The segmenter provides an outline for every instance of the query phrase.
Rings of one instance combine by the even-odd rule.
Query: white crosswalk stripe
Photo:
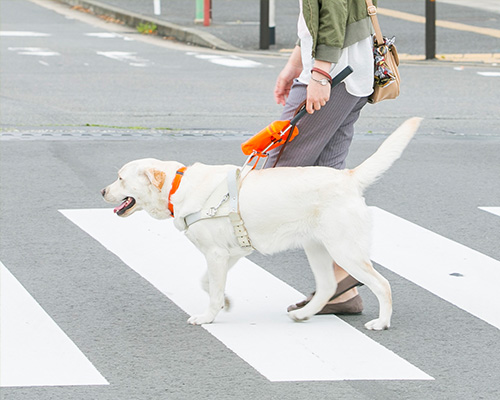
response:
[[[374,225],[374,244],[372,250],[372,259],[376,262],[462,309],[500,329],[500,299],[497,288],[500,284],[500,262],[476,251],[416,225],[378,208],[373,207]]]
[[[495,215],[500,216],[500,207],[479,207],[479,209],[480,209],[487,212],[491,213]]]
[[[0,261],[0,387],[29,386],[103,385],[109,384],[85,356],[7,269]]]

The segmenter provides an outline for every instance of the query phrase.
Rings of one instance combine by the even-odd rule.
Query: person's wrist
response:
[[[328,78],[324,76],[325,75],[313,71],[311,74],[311,80],[316,83],[322,86],[326,86],[331,84],[331,79]]]
[[[316,79],[327,79],[330,83],[332,82],[332,78],[330,74],[324,70],[316,67],[313,67],[311,71],[311,76],[312,76]]]
[[[330,82],[325,78],[320,79],[316,79],[312,77],[311,76],[311,80],[316,83],[322,86],[328,86]]]

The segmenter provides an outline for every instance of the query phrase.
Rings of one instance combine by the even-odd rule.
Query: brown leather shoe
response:
[[[316,314],[357,314],[363,311],[363,306],[361,297],[358,295],[353,298],[345,302],[333,304],[328,304],[319,312]],[[338,283],[337,289],[334,295],[330,298],[330,302],[331,301],[348,291],[358,286],[364,285],[351,276],[349,275]],[[314,292],[304,300],[295,304],[289,306],[287,309],[288,312],[302,308],[310,302],[315,293]],[[329,306],[340,306],[338,307],[328,308],[334,310],[340,310],[336,312],[322,312]],[[351,302],[354,298],[359,297],[359,301]],[[360,311],[351,312],[351,310],[358,310]],[[344,308],[340,305],[345,305]],[[345,308],[345,312],[343,311]]]
[[[319,311],[316,315],[330,314],[345,315],[351,315],[358,314],[362,313],[363,309],[363,304],[362,299],[359,294],[354,297],[344,302],[332,304],[326,304],[323,309]]]

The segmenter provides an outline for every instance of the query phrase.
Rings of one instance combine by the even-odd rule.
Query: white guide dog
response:
[[[364,189],[374,182],[398,159],[418,128],[421,118],[410,118],[386,139],[376,152],[355,169],[340,170],[324,167],[278,168],[252,171],[242,181],[239,194],[239,211],[254,249],[264,254],[268,254],[300,247],[304,248],[316,282],[316,294],[305,307],[289,312],[290,317],[297,321],[307,320],[321,310],[335,292],[337,286],[332,266],[334,261],[356,279],[366,285],[376,296],[379,302],[379,317],[367,323],[365,328],[382,331],[390,326],[392,307],[391,290],[388,281],[375,271],[370,260],[371,228],[370,213],[363,196]],[[175,218],[174,222],[206,257],[208,270],[203,284],[210,297],[209,307],[204,314],[193,316],[187,321],[192,324],[211,323],[225,304],[224,292],[228,270],[242,257],[251,253],[252,248],[244,248],[239,245],[232,225],[228,217],[203,219],[185,228],[184,217],[201,210],[212,193],[236,166],[211,166],[197,163],[187,168],[174,194],[172,186],[177,172],[183,165],[178,162],[143,159],[130,162],[121,168],[116,181],[102,190],[103,198],[110,203],[122,203],[114,210],[119,216],[126,217],[139,210],[144,210],[156,219]],[[173,205],[173,214],[169,209],[168,204]]]

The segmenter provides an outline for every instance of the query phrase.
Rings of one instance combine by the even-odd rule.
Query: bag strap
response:
[[[370,16],[375,33],[377,44],[380,45],[384,44],[384,41],[380,26],[378,21],[377,14],[377,9],[373,4],[372,0],[365,0],[366,2],[368,14]]]

